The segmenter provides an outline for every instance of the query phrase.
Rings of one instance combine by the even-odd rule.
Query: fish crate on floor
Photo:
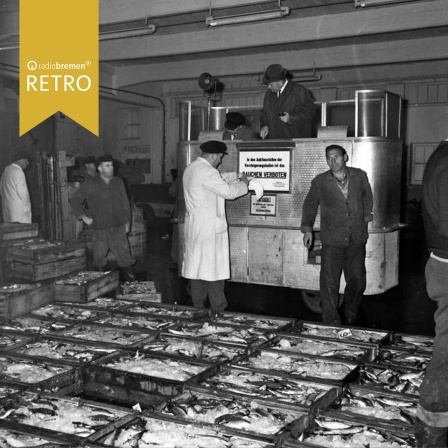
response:
[[[428,352],[422,352],[416,353],[403,349],[396,349],[388,347],[384,347],[379,350],[378,356],[374,361],[382,364],[394,366],[398,368],[409,368],[407,367],[423,370],[425,370],[427,365],[432,357],[432,353]]]
[[[217,429],[203,424],[187,422],[159,415],[144,412],[127,423],[120,426],[116,423],[114,429],[110,429],[107,435],[104,430],[100,436],[95,434],[88,439],[102,446],[114,446],[118,448],[128,448],[129,444],[120,441],[129,439],[128,434],[134,434],[137,427],[140,446],[162,447],[209,448],[226,448],[230,446],[243,448],[274,448],[274,444],[266,440],[261,441],[252,437],[235,435],[225,430]]]
[[[86,396],[110,400],[123,404],[133,404],[138,403],[142,406],[150,407],[163,403],[169,398],[180,394],[186,381],[192,381],[200,374],[210,369],[217,369],[216,365],[197,360],[180,360],[179,358],[159,353],[143,353],[131,351],[120,351],[104,357],[83,367],[83,388]]]
[[[315,382],[285,375],[262,372],[258,370],[234,366],[222,365],[214,374],[208,377],[203,376],[197,387],[221,392],[238,396],[243,396],[261,399],[266,402],[281,402],[293,406],[308,407],[311,413],[315,413],[319,409],[324,409],[333,404],[343,388],[321,382]],[[185,390],[189,389],[190,385],[186,385]]]
[[[155,285],[153,281],[136,281],[132,282],[126,282],[121,284],[121,294],[116,296],[120,299],[143,301],[149,301],[151,302],[160,303],[162,300],[161,294],[156,291]]]
[[[123,310],[127,312],[138,313],[145,313],[154,315],[167,316],[182,320],[198,320],[202,321],[206,320],[209,314],[208,310],[188,306],[184,306],[173,304],[165,304],[142,301],[143,302],[138,302],[132,300],[126,301],[127,305]],[[126,299],[120,299],[124,301]]]
[[[72,274],[56,280],[54,285],[55,291],[55,300],[59,302],[88,302],[110,292],[118,290],[119,286],[119,274],[116,270],[105,272],[84,271]]]
[[[33,244],[27,244],[10,248],[9,254],[13,260],[10,265],[10,278],[19,279],[36,282],[55,278],[86,269],[86,247],[84,242],[78,242],[44,241],[44,242]]]
[[[311,322],[301,320],[286,332],[289,333],[298,333],[305,336],[312,336],[317,338],[332,339],[342,341],[362,342],[374,344],[378,346],[389,344],[393,337],[393,332],[374,330],[367,328],[359,327],[337,326],[327,324]]]
[[[4,404],[8,409],[8,414],[0,422],[0,429],[6,429],[43,437],[49,440],[63,443],[63,447],[72,446],[88,446],[89,437],[103,430],[107,433],[114,429],[114,425],[122,425],[134,418],[132,410],[127,409],[101,403],[101,404],[75,398],[71,398],[55,394],[36,393],[31,391],[26,391],[13,398],[4,400]]]
[[[358,362],[359,363],[375,361],[378,351],[378,346],[368,343],[357,342],[328,339],[324,340],[310,336],[303,336],[299,334],[286,334],[282,333],[267,342],[263,347],[273,350],[277,350],[285,354],[289,352],[300,353],[306,355],[313,355],[324,356],[330,358],[335,358]]]
[[[24,355],[20,355],[10,352],[4,352],[0,354],[0,368],[3,382],[21,386],[26,386],[32,389],[55,392],[68,393],[79,389],[81,384],[81,375],[78,368],[69,363]]]
[[[190,388],[179,395],[174,397],[168,402],[157,406],[151,414],[162,415],[188,422],[204,424],[216,429],[224,429],[229,433],[241,436],[246,436],[263,441],[274,443],[287,437],[289,431],[301,431],[307,425],[310,411],[308,407],[293,406],[280,402],[276,403],[268,402],[252,397],[234,396],[217,391],[198,388]]]
[[[32,310],[54,301],[55,292],[54,291],[54,285],[51,283],[45,282],[47,283],[19,284],[10,284],[0,287],[0,319],[9,320],[25,314]]]
[[[350,382],[357,377],[360,366],[355,362],[349,361],[345,361],[310,355],[304,355],[288,352],[286,353],[262,348],[235,362],[230,363],[233,366],[246,367],[252,369],[257,369],[261,372],[265,372],[277,374],[287,374],[287,377],[307,379],[311,381],[323,382],[340,387]]]
[[[5,331],[6,330],[0,330],[0,351],[8,351],[13,350],[18,347],[21,347],[22,345],[32,341],[34,339],[28,335],[22,333]]]
[[[39,228],[37,223],[4,223],[0,225],[0,234],[2,234],[2,242],[6,242],[20,239],[37,238],[39,233]]]
[[[434,337],[420,335],[401,333],[395,333],[391,342],[383,348],[388,348],[408,350],[412,352],[421,353],[432,353],[434,345]]]
[[[340,413],[350,415],[361,415],[370,420],[382,423],[387,423],[394,422],[404,428],[407,427],[409,432],[413,431],[413,427],[417,412],[418,398],[395,392],[383,391],[374,390],[368,387],[350,384],[343,392],[330,406],[328,410],[337,411]]]
[[[309,420],[309,424],[301,433],[297,431],[291,431],[289,438],[285,439],[283,447],[287,448],[310,447],[369,447],[403,448],[415,446],[415,440],[412,429],[411,432],[408,427],[390,422],[381,423],[362,416],[346,415],[337,412],[327,411],[319,411],[314,418]]]

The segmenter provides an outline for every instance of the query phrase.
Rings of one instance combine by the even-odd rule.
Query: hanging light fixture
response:
[[[148,18],[146,18],[141,26],[137,26],[133,23],[134,26],[127,28],[122,25],[129,26],[129,23],[125,24],[111,24],[108,30],[100,31],[99,39],[101,41],[127,38],[154,34],[156,30],[156,26],[152,24],[148,23]]]
[[[281,0],[279,0],[279,8],[277,9],[248,13],[218,17],[214,17],[212,14],[212,9],[210,4],[210,16],[206,18],[206,25],[212,27],[226,25],[245,23],[257,21],[267,20],[281,18],[289,15],[290,11],[290,7],[285,6],[281,6]]]

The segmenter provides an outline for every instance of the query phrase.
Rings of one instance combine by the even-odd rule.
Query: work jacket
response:
[[[422,185],[422,209],[426,240],[426,244],[429,250],[439,257],[448,258],[448,141],[442,141],[429,159],[425,168]]]
[[[131,222],[131,211],[123,180],[118,177],[113,176],[108,184],[98,175],[85,180],[73,195],[70,201],[71,206],[76,217],[79,219],[86,214],[93,218],[92,228],[96,230],[102,230],[110,228],[124,226]],[[87,211],[84,210],[83,205],[86,200],[89,207]]]
[[[251,128],[247,126],[240,126],[236,131],[234,134],[227,130],[226,129],[223,136],[223,140],[242,140],[240,141],[249,140],[254,140],[259,139],[259,135]]]
[[[319,205],[320,207],[320,228],[322,244],[341,246],[349,245],[351,236],[353,244],[365,244],[368,238],[368,222],[372,221],[373,194],[366,173],[360,169],[347,167],[348,185],[348,194],[346,199],[330,170],[320,174],[312,180],[311,187],[305,200],[303,207],[301,228],[302,232],[312,232]]]
[[[289,81],[282,92],[277,98],[277,92],[273,92],[269,90],[265,93],[261,118],[260,127],[269,126],[268,139],[282,139],[305,138],[311,137],[312,125],[315,115],[315,109],[313,100],[310,91],[300,84]],[[287,111],[290,115],[290,120],[288,124],[280,120],[279,114]]]
[[[22,168],[19,165],[12,163],[5,168],[0,183],[0,193],[2,197],[2,204],[3,218],[5,223],[15,222],[24,223],[31,223],[32,221],[31,205],[30,198],[25,175]]]
[[[225,199],[234,199],[248,193],[245,183],[238,181],[236,173],[221,173],[202,157],[198,157],[195,161],[186,168],[183,177],[183,186],[186,210],[185,223],[185,249],[182,267],[182,276],[189,279],[199,279],[209,281],[216,281],[230,278],[230,265],[228,228],[225,213]]]

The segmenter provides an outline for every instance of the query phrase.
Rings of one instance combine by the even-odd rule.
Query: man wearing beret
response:
[[[230,279],[230,262],[228,228],[225,213],[225,199],[232,200],[244,195],[248,192],[248,179],[244,174],[239,180],[236,173],[221,173],[216,169],[221,163],[227,148],[223,142],[217,141],[209,141],[200,145],[201,155],[185,169],[182,180],[186,210],[185,223],[185,249],[182,267],[182,276],[191,280],[191,290],[193,305],[202,309],[208,296],[211,309],[216,312],[226,310],[227,302],[224,292],[225,279]]]
[[[24,170],[29,166],[30,155],[25,147],[19,147],[13,154],[11,159],[12,163],[5,168],[0,181],[0,193],[2,197],[2,203],[3,219],[5,223],[17,222],[22,223],[32,223],[31,203]]]
[[[253,140],[259,138],[256,132],[248,126],[246,125],[246,121],[245,116],[238,112],[228,112],[226,115],[226,120],[224,126],[226,130],[223,137],[223,140]]]
[[[135,280],[131,265],[135,264],[135,259],[131,256],[127,234],[130,230],[131,216],[131,210],[123,181],[118,177],[114,176],[114,158],[110,155],[105,155],[97,158],[97,167],[99,175],[86,179],[72,196],[70,203],[74,213],[78,219],[83,221],[86,225],[92,228],[93,264],[99,270],[105,269],[107,264],[107,255],[110,250],[115,257],[125,280],[130,281]],[[82,204],[87,201],[89,205],[89,209],[85,211]]]
[[[262,82],[269,87],[264,97],[263,108],[260,124],[261,128],[260,133],[261,138],[278,139],[311,138],[312,123],[315,116],[315,109],[313,100],[310,91],[300,84],[294,82],[287,78],[287,70],[283,68],[280,64],[272,64],[265,71]]]

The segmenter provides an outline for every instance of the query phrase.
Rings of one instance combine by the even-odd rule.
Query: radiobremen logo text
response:
[[[91,78],[86,74],[78,75],[66,74],[56,75],[38,74],[32,75],[28,74],[26,80],[26,88],[27,92],[33,91],[36,92],[56,92],[60,91],[69,92],[83,92],[87,91],[91,88],[92,84]],[[83,63],[62,63],[56,62],[38,63],[35,61],[29,61],[27,67],[30,71],[41,70],[50,70],[53,72],[57,70],[68,70],[72,72],[78,70],[85,70],[91,65],[90,61]]]

